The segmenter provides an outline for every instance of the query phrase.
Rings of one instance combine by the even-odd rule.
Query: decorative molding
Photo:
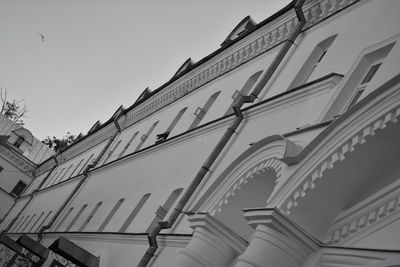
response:
[[[198,67],[191,71],[176,82],[171,84],[160,93],[141,104],[131,112],[123,123],[123,127],[127,127],[157,111],[169,104],[186,95],[208,82],[247,62],[274,47],[284,41],[295,28],[297,21],[293,12],[283,20],[276,19],[280,22],[274,25],[268,24],[258,31],[255,31],[252,37],[247,38],[247,42],[241,45],[237,44],[235,48],[230,50],[226,55],[209,61],[206,65]],[[321,21],[360,0],[326,0],[313,2],[313,1],[304,8],[304,13],[307,20],[304,30],[308,29]]]
[[[374,135],[377,130],[386,128],[389,122],[395,123],[397,122],[397,118],[400,114],[400,105],[395,106],[397,107],[391,109],[370,122],[349,137],[342,140],[340,144],[334,150],[329,152],[317,165],[301,183],[291,192],[284,205],[287,214],[289,214],[291,209],[298,205],[298,200],[306,196],[309,191],[315,189],[316,185],[315,184],[316,180],[323,178],[323,172],[334,167],[332,166],[337,162],[343,161],[345,158],[345,154],[353,152],[356,146],[364,143],[367,136]]]
[[[230,186],[221,199],[214,208],[211,212],[211,214],[220,213],[222,210],[224,205],[228,203],[230,198],[240,191],[242,187],[258,174],[266,172],[268,170],[273,170],[275,173],[277,181],[281,177],[282,162],[277,158],[269,158],[257,163],[250,167],[248,171],[243,174],[232,184]]]
[[[365,211],[360,215],[354,218],[350,222],[335,228],[337,229],[332,230],[325,242],[329,245],[334,245],[339,243],[350,238],[373,225],[375,225],[391,216],[391,215],[398,214],[400,210],[400,195],[389,199],[382,203],[377,207],[376,206]]]

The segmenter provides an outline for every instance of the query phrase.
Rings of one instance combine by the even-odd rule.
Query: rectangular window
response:
[[[111,220],[120,207],[124,201],[124,199],[120,199],[113,208],[108,215],[97,231],[100,232],[102,232]]]
[[[14,196],[15,197],[19,197],[27,186],[28,185],[21,181],[19,181],[15,187],[13,189],[10,194]]]

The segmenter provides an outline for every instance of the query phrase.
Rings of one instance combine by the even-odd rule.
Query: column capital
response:
[[[280,212],[277,208],[250,208],[248,209],[244,209],[244,217],[248,222],[251,227],[255,229],[259,226],[262,225],[271,229],[275,230],[284,235],[291,240],[299,242],[303,244],[310,252],[315,250],[319,247],[320,243],[319,241],[305,231],[298,225],[290,219],[285,215]]]
[[[217,219],[213,217],[208,213],[196,213],[188,217],[188,221],[190,222],[190,226],[195,232],[200,230],[202,228],[206,229],[209,233],[213,234],[219,242],[221,241],[227,244],[239,254],[243,252],[246,248],[248,246],[248,242],[222,223]]]

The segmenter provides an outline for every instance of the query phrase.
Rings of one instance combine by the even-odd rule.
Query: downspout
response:
[[[240,108],[246,103],[253,103],[270,79],[293,43],[302,30],[306,22],[302,9],[305,0],[297,0],[294,5],[294,9],[299,23],[297,24],[295,29],[285,41],[279,52],[267,70],[263,75],[250,96],[241,96],[237,102],[233,106],[235,118],[200,169],[191,183],[173,210],[168,219],[168,220],[155,223],[150,230],[148,237],[149,246],[138,265],[138,267],[145,267],[154,255],[158,248],[157,240],[156,239],[161,230],[171,228],[195,191],[223,149],[237,129],[243,119],[243,115]]]
[[[59,164],[57,157],[59,154],[58,152],[54,157],[55,165],[49,172],[46,176],[42,181],[38,187],[30,194],[29,195],[29,199],[27,202],[14,218],[13,218],[4,230],[1,231],[3,232],[8,232],[13,224],[14,224],[19,217],[25,209],[26,209],[33,199],[34,195],[38,190],[47,180]],[[16,200],[13,205],[7,213],[4,218],[8,215],[15,206],[17,202],[17,200]]]
[[[100,160],[104,155],[115,139],[121,131],[121,129],[117,121],[120,117],[122,115],[118,115],[113,121],[114,124],[117,130],[115,134],[110,138],[106,145],[96,158],[91,164],[87,165],[83,171],[83,177],[68,196],[67,198],[60,207],[52,218],[50,222],[44,226],[42,226],[38,233],[38,240],[36,241],[40,242],[43,238],[43,234],[45,230],[50,229],[56,220],[60,215],[67,205],[72,199],[80,189],[82,186],[86,181],[89,176],[89,170],[93,168],[98,164]]]

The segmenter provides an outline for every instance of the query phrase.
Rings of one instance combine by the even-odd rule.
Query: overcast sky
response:
[[[38,139],[43,139],[47,136],[64,136],[68,130],[73,134],[86,133],[97,120],[106,121],[122,103],[126,107],[131,105],[142,91],[148,86],[153,90],[168,81],[186,59],[190,57],[196,62],[219,48],[220,44],[233,29],[245,16],[250,15],[257,23],[263,20],[290,2],[289,0],[226,0],[134,1],[98,1],[94,0],[78,1],[0,1],[0,85],[7,88],[10,99],[24,99],[29,111],[26,126]],[[45,36],[43,43],[39,32]]]

